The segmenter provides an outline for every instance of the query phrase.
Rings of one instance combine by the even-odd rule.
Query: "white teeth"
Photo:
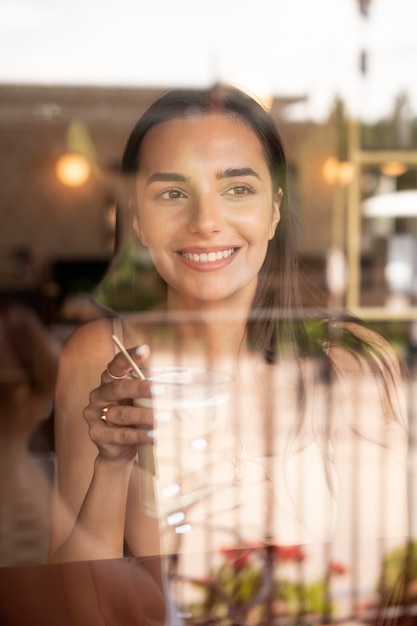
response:
[[[227,258],[233,254],[236,248],[231,248],[226,250],[216,252],[202,253],[201,254],[193,253],[181,252],[182,256],[187,259],[196,262],[214,262],[223,258]]]

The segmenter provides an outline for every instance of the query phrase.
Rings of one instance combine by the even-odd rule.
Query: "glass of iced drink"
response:
[[[145,376],[151,383],[151,398],[139,398],[134,402],[138,405],[152,408],[154,412],[154,444],[141,444],[138,449],[138,457],[141,468],[141,502],[143,510],[148,514],[179,528],[185,520],[185,510],[208,495],[213,487],[209,480],[205,481],[205,468],[215,462],[216,451],[213,445],[213,437],[226,426],[228,405],[232,377],[228,374],[212,370],[178,367],[158,367],[142,370]]]

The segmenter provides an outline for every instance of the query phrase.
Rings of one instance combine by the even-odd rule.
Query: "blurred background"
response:
[[[94,0],[0,0],[0,476],[0,565],[40,563],[47,557],[49,501],[54,462],[52,398],[58,355],[63,340],[76,325],[107,313],[105,307],[130,311],[153,309],[164,295],[145,250],[132,246],[127,236],[117,262],[108,273],[115,245],[115,204],[120,160],[124,144],[136,120],[155,98],[171,87],[207,87],[216,82],[232,82],[256,96],[270,111],[282,135],[289,161],[291,204],[300,221],[298,249],[305,272],[315,287],[322,305],[339,313],[354,312],[386,335],[414,369],[417,350],[417,84],[414,76],[417,65],[417,2],[411,0],[119,0],[116,4]],[[353,564],[347,585],[354,591],[359,585]],[[386,546],[378,546],[373,566],[376,573]],[[371,575],[366,587],[373,587],[376,574]],[[415,435],[410,440],[415,464]],[[25,389],[18,402],[17,389]],[[354,592],[351,606],[358,606]]]

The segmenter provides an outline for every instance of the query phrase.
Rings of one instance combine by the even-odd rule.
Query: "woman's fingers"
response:
[[[132,459],[136,455],[138,443],[151,443],[154,439],[153,411],[148,402],[148,406],[140,406],[140,398],[151,398],[150,382],[131,375],[132,365],[123,353],[119,352],[108,364],[101,377],[101,384],[91,392],[88,406],[84,409],[84,417],[88,424],[90,437],[98,448],[101,455],[112,460]],[[127,350],[130,356],[140,368],[144,361],[149,355],[149,347],[145,345]]]
[[[90,438],[97,446],[101,455],[107,458],[115,460],[124,458],[129,459],[136,455],[137,445],[143,443],[152,443],[154,440],[153,413],[151,409],[142,408],[129,405],[110,404],[103,406],[89,404],[84,411],[84,416],[88,424]]]
[[[90,404],[98,406],[99,405],[103,406],[109,403],[120,403],[122,402],[132,404],[134,399],[143,398],[151,398],[150,382],[136,379],[127,376],[119,380],[112,380],[107,383],[103,383],[97,388],[90,393]]]
[[[112,360],[108,363],[107,367],[102,376],[102,382],[109,382],[113,380],[121,380],[127,376],[128,376],[132,369],[132,366],[122,352],[118,352]],[[129,355],[135,362],[140,367],[149,355],[150,350],[148,345],[144,344],[130,349],[127,351]]]
[[[100,412],[100,419],[109,425],[114,427],[129,426],[127,427],[140,428],[153,427],[153,413],[151,409],[144,409],[135,406],[115,404],[111,404],[103,408],[107,409],[104,413],[102,408]],[[106,419],[101,419],[103,414]]]
[[[127,426],[137,428],[153,425],[153,412],[152,408],[137,406],[130,403],[123,402],[123,400],[118,401],[114,395],[110,396],[108,400],[101,394],[95,400],[95,392],[92,392],[90,402],[84,410],[84,416],[86,420],[90,425],[96,421],[107,422],[107,425],[120,426]]]

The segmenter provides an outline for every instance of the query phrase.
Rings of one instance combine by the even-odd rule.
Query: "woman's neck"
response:
[[[177,328],[179,338],[186,343],[195,345],[205,354],[208,361],[213,363],[222,358],[229,358],[236,359],[246,347],[245,339],[248,314],[250,309],[248,305],[240,309],[236,309],[229,306],[224,307],[216,303],[203,303],[199,306],[183,306],[185,302],[181,302],[181,309],[174,300],[168,298],[167,305],[168,319],[171,314],[180,318]]]
[[[215,319],[205,319],[194,322],[191,324],[184,323],[180,329],[184,336],[198,341],[201,349],[205,354],[210,363],[213,367],[216,361],[222,358],[232,358],[232,360],[237,358],[246,345],[245,337],[246,323],[242,323],[237,319],[231,319],[220,315]]]

